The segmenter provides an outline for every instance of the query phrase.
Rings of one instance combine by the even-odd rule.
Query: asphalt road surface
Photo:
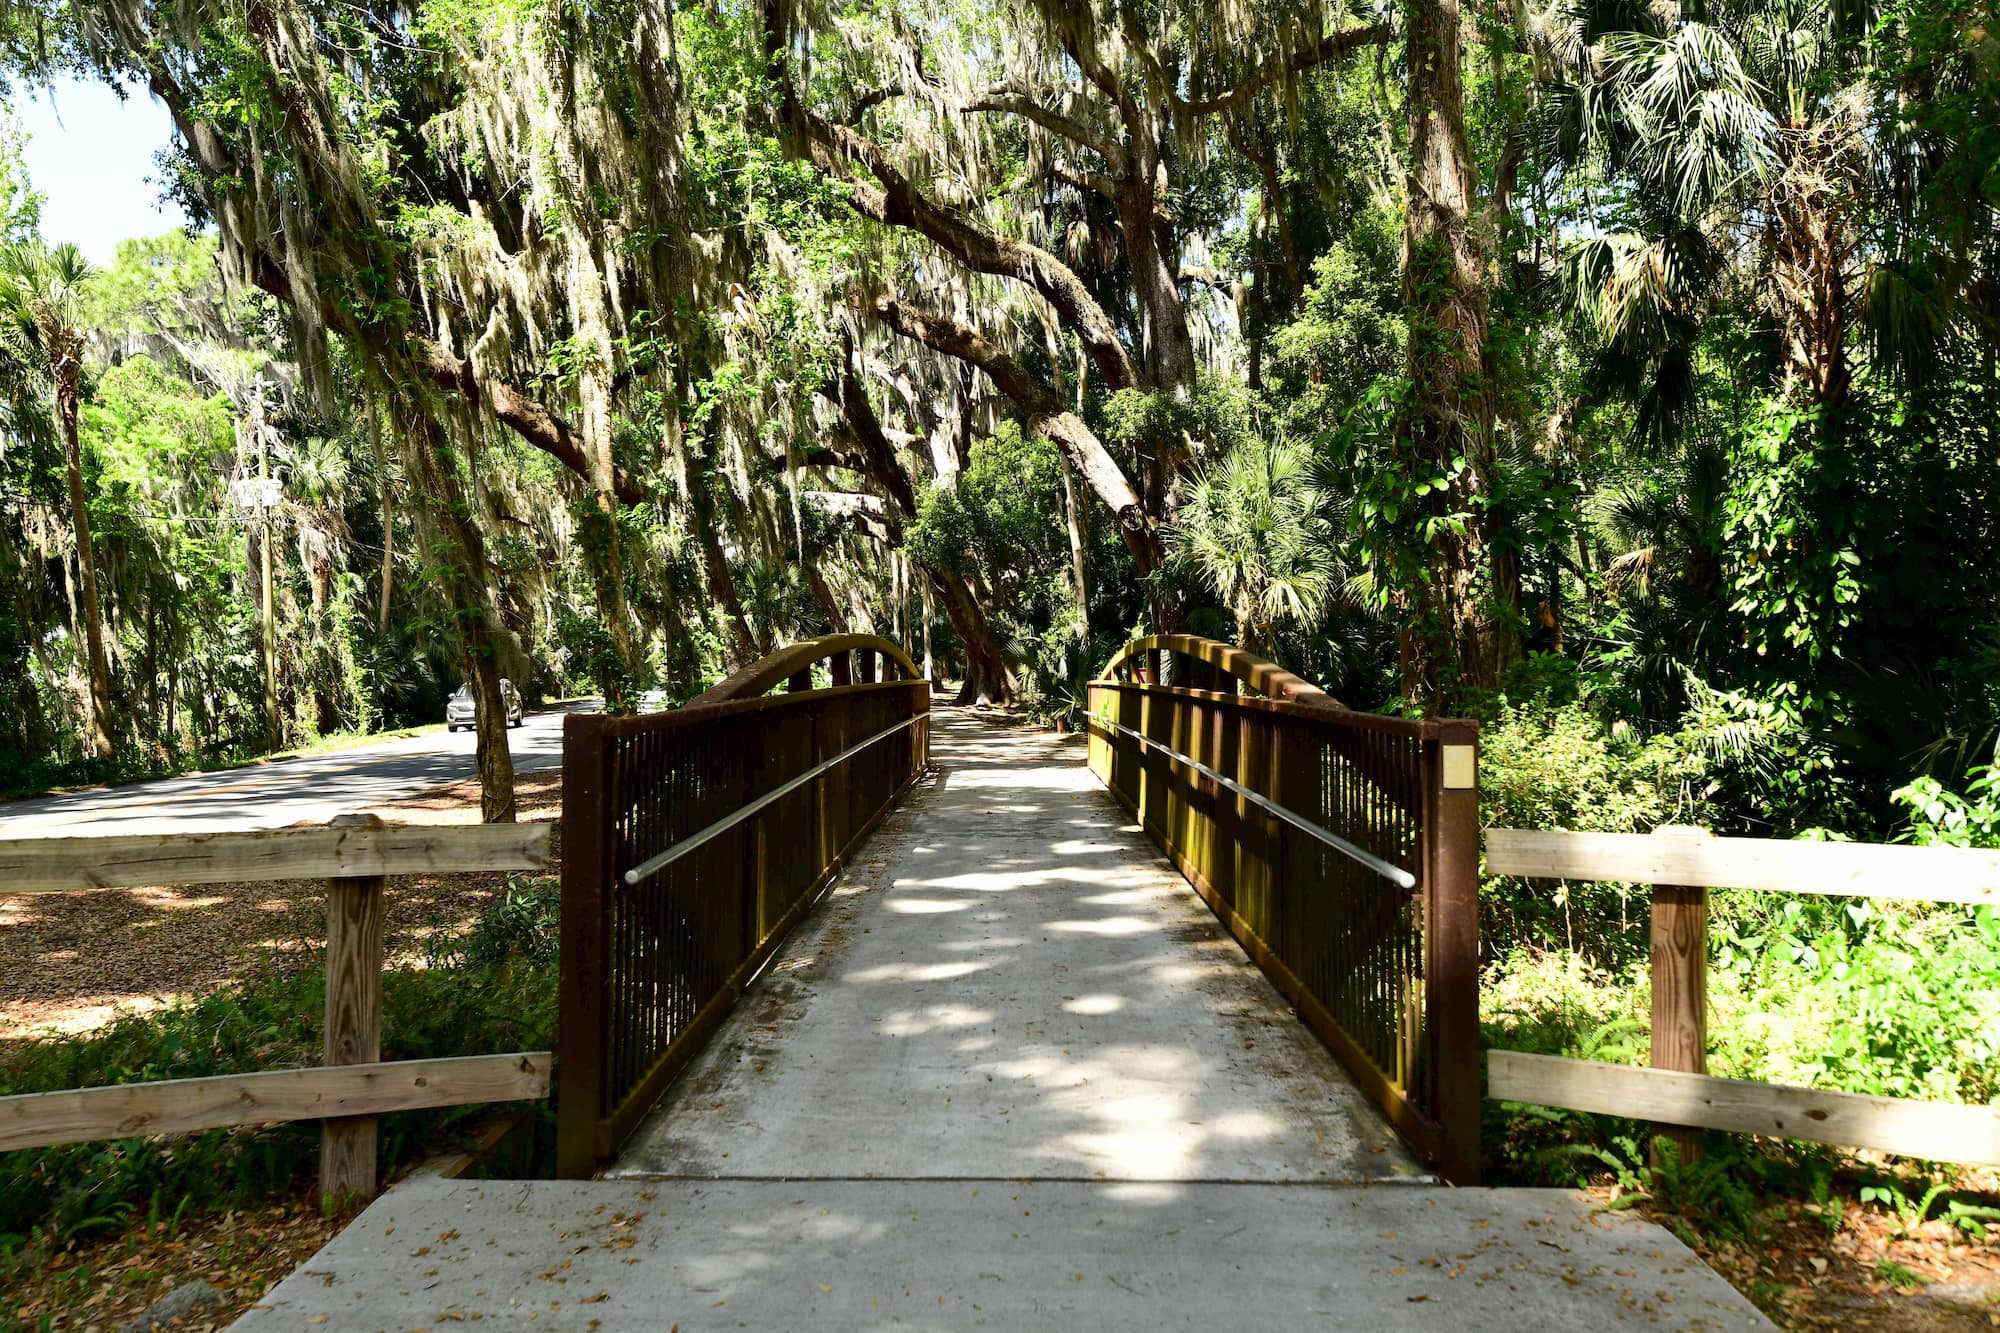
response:
[[[0,804],[0,839],[81,835],[238,830],[283,827],[302,821],[323,823],[334,816],[475,776],[473,732],[425,734],[328,754]],[[590,711],[599,705],[594,701],[527,716],[522,726],[507,733],[517,773],[560,768],[563,717],[567,712]]]

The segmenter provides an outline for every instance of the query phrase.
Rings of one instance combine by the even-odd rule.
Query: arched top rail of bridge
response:
[[[1344,710],[1344,706],[1319,687],[1272,662],[1239,647],[1215,640],[1185,634],[1160,634],[1134,639],[1118,651],[1098,674],[1101,679],[1241,693],[1245,689],[1271,701]]]
[[[921,671],[906,651],[892,640],[869,634],[838,634],[800,641],[780,649],[744,667],[689,702],[687,708],[761,696],[783,681],[788,692],[804,692],[813,689],[812,668],[822,661],[827,662],[833,688],[858,683],[876,683],[879,658],[881,681],[924,679]]]

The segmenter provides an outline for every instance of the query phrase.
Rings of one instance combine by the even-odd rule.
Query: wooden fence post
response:
[[[1655,884],[1652,895],[1650,939],[1651,997],[1651,1067],[1695,1074],[1706,1074],[1706,984],[1707,888]],[[1676,1143],[1682,1164],[1698,1161],[1701,1154],[1700,1130],[1688,1127],[1660,1125],[1658,1135]],[[1683,826],[1662,826],[1654,830],[1655,837],[1708,837],[1707,830]],[[1657,1166],[1660,1156],[1656,1142],[1650,1155]]]
[[[1481,1168],[1480,1126],[1482,1107],[1479,1014],[1479,949],[1480,829],[1476,722],[1445,719],[1439,723],[1435,785],[1429,804],[1435,821],[1427,888],[1425,1000],[1436,1099],[1435,1112],[1443,1133],[1442,1174],[1456,1185],[1477,1185]]]
[[[385,877],[372,875],[330,878],[326,881],[327,909],[326,975],[323,1044],[327,1067],[377,1063],[380,1058]],[[368,1200],[376,1194],[376,1116],[326,1118],[322,1123],[320,1174],[322,1197],[336,1207],[357,1196]],[[335,828],[380,829],[384,822],[373,814],[343,814],[329,822]]]

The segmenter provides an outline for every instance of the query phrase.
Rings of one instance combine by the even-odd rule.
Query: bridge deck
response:
[[[1471,1319],[1491,1328],[1599,1329],[1612,1322],[1709,1329],[1765,1326],[1755,1310],[1662,1229],[1558,1191],[1434,1189],[1392,1131],[1083,765],[1080,743],[962,713],[939,712],[932,739],[940,771],[905,800],[612,1167],[610,1181],[532,1183],[417,1181],[389,1193],[239,1326],[277,1328],[325,1314],[336,1329],[483,1316],[565,1327],[1150,1329],[1215,1325],[1428,1328]]]
[[[620,1157],[612,1175],[1363,1182],[1420,1176],[1423,1169],[1210,912],[1083,765],[1081,740],[940,712],[931,743],[940,770],[886,821],[854,867]]]

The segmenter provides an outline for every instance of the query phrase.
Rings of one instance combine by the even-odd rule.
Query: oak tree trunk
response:
[[[967,661],[966,676],[955,702],[963,704],[984,703],[1004,705],[1017,701],[1020,695],[1019,681],[1007,663],[1003,647],[966,582],[958,576],[926,567],[925,572],[964,648]]]
[[[1076,631],[1079,642],[1086,645],[1089,641],[1088,589],[1086,570],[1086,549],[1083,529],[1084,517],[1080,511],[1068,461],[1059,456],[1063,485],[1064,507],[1071,553],[1076,605]]]
[[[696,519],[695,525],[702,553],[705,573],[711,594],[722,609],[730,641],[730,670],[739,669],[757,660],[759,655],[719,537],[712,503],[705,490],[705,479],[692,477],[689,488]]]
[[[403,415],[409,475],[436,538],[429,543],[438,561],[465,676],[475,695],[475,760],[480,780],[483,823],[515,822],[514,770],[508,741],[506,708],[500,684],[508,664],[510,641],[492,608],[483,537],[460,474],[460,462],[449,435],[436,420],[428,403],[416,402]]]
[[[809,588],[827,619],[830,632],[836,634],[844,634],[849,632],[847,617],[840,607],[823,575],[814,561],[809,558],[801,563]]]

